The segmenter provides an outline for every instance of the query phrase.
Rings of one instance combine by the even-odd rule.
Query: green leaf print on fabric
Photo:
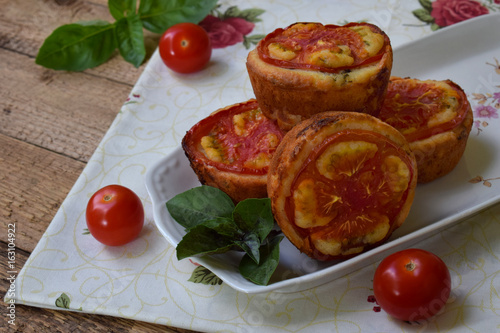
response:
[[[209,270],[203,266],[197,266],[194,270],[189,280],[188,281],[195,283],[199,283],[207,285],[220,285],[224,282],[222,280]]]

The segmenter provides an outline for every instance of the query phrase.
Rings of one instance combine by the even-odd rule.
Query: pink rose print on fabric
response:
[[[252,23],[240,18],[230,18],[225,20],[209,15],[199,24],[207,31],[212,43],[212,48],[222,48],[236,44],[244,41],[244,36],[250,33],[253,29],[255,25]]]
[[[433,1],[429,0],[420,0],[419,2],[422,8],[413,11],[412,13],[421,21],[431,26],[431,30],[436,30],[479,16],[500,10],[500,0],[485,0],[481,1],[477,0],[437,0]]]
[[[247,49],[253,44],[257,44],[265,35],[250,35],[255,26],[255,22],[262,21],[258,18],[264,11],[256,8],[241,10],[234,6],[228,8],[225,12],[220,12],[218,7],[210,14],[198,24],[207,31],[212,43],[212,48],[223,48],[234,45],[242,42]]]
[[[478,16],[488,14],[489,10],[480,3],[476,1],[466,0],[438,0],[433,2],[431,16],[434,17],[436,24],[442,27],[447,26]]]

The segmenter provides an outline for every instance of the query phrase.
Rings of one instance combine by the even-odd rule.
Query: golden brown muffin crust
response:
[[[382,103],[390,76],[393,58],[391,45],[388,41],[384,46],[382,57],[376,62],[354,68],[333,73],[302,69],[291,69],[272,65],[262,60],[259,55],[258,48],[251,51],[247,58],[247,69],[255,95],[263,111],[268,117],[278,120],[278,125],[285,130],[289,130],[300,121],[306,119],[319,112],[328,111],[354,111],[377,115]]]

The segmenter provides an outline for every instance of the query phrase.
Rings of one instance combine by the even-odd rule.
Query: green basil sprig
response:
[[[200,186],[179,194],[165,203],[170,214],[187,232],[176,247],[177,258],[180,260],[188,257],[229,252],[231,250],[244,251],[245,253],[239,265],[239,270],[243,277],[259,285],[267,285],[279,262],[279,244],[283,237],[281,233],[273,230],[274,220],[269,199],[246,199],[235,205],[227,194],[216,188],[208,186]]]
[[[112,23],[101,20],[96,20],[63,25],[55,30],[48,36],[39,50],[35,62],[43,67],[59,70],[80,71],[100,65],[108,60],[117,48],[124,59],[138,68],[143,62],[146,55],[143,32],[143,28],[155,33],[160,34],[173,25],[183,22],[199,23],[216,5],[217,0],[141,0],[138,7],[136,0],[108,0],[108,7],[112,16],[116,21]]]

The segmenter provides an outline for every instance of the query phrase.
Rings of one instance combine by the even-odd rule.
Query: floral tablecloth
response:
[[[445,261],[452,275],[452,294],[442,314],[424,323],[406,323],[391,318],[373,302],[372,279],[376,263],[320,287],[296,293],[245,294],[233,290],[208,271],[189,260],[177,261],[174,249],[157,230],[152,215],[151,202],[144,185],[144,177],[150,166],[177,148],[186,130],[199,120],[218,108],[252,98],[253,92],[246,72],[245,61],[249,50],[268,32],[298,21],[318,21],[323,23],[342,24],[351,21],[366,21],[378,25],[388,34],[394,47],[416,40],[455,23],[480,15],[500,12],[499,0],[470,1],[466,0],[391,0],[324,0],[302,1],[249,0],[245,1],[219,1],[218,7],[200,24],[208,30],[215,48],[209,66],[199,73],[188,75],[174,74],[163,65],[156,51],[105,136],[17,278],[15,297],[6,301],[35,306],[117,316],[202,331],[244,332],[249,331],[298,332],[328,331],[343,332],[445,331],[462,332],[491,332],[500,330],[500,204],[428,238],[416,245],[438,255]],[[84,212],[88,199],[98,188],[116,182],[133,189],[145,204],[146,222],[140,237],[128,245],[117,247],[106,247],[87,234]],[[487,94],[475,93],[470,95],[476,120],[472,135],[479,133],[489,126],[499,126],[500,82],[497,90]],[[487,187],[500,186],[500,179],[479,177],[471,181]],[[500,75],[499,55],[486,65],[491,65],[491,75]]]

